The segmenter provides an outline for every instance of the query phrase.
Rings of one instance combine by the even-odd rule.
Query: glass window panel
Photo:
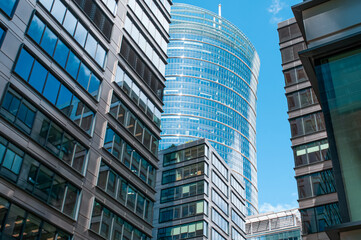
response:
[[[17,206],[13,204],[12,204],[9,211],[6,222],[4,226],[3,233],[6,236],[11,236],[15,238],[15,239],[19,237],[24,223],[25,213],[25,211]]]
[[[51,191],[52,184],[54,173],[49,169],[42,165],[43,166],[40,166],[39,172],[38,172],[35,185],[34,195],[46,202],[48,201]]]
[[[93,73],[90,79],[90,83],[88,88],[88,92],[93,96],[96,98],[98,94],[101,81],[100,83],[100,81]]]
[[[53,56],[54,51],[57,40],[58,39],[56,35],[47,27],[45,31],[40,45],[50,56]]]
[[[74,186],[70,185],[68,185],[63,211],[66,215],[73,217],[75,216],[75,214],[77,206],[78,191]]]
[[[136,123],[135,137],[141,142],[142,142],[143,138],[143,133],[144,129],[143,124],[141,124],[138,120]]]
[[[54,57],[55,61],[62,67],[65,68],[65,67],[69,52],[70,51],[68,47],[59,39],[55,50]]]
[[[37,217],[31,214],[28,214],[26,221],[25,226],[23,233],[22,232],[23,238],[21,239],[37,239],[40,233],[40,227],[42,220]]]
[[[86,67],[84,63],[81,63],[79,73],[78,78],[77,80],[82,87],[86,89],[88,89],[88,86],[91,72],[87,66]]]
[[[140,156],[137,152],[134,151],[133,153],[132,160],[131,168],[132,172],[136,174],[137,175],[139,175],[139,171],[140,161],[141,157]]]
[[[73,35],[76,27],[77,21],[77,20],[74,16],[70,11],[67,11],[65,17],[63,25],[64,27],[68,32],[72,37]]]
[[[87,30],[84,27],[79,21],[76,28],[76,31],[74,37],[79,44],[83,47],[84,47],[85,42],[87,34]]]
[[[44,222],[42,227],[41,232],[40,240],[49,240],[54,239],[56,233],[56,229],[53,225],[47,224],[49,223]]]
[[[66,115],[68,116],[70,114],[69,111],[71,110],[70,107],[72,99],[73,94],[63,85],[61,85],[58,98],[56,103],[56,107],[60,110]]]
[[[65,179],[64,179],[59,176],[55,175],[54,177],[53,184],[51,190],[49,202],[49,204],[59,210],[61,210],[64,198],[66,183]]]
[[[62,144],[59,158],[63,160],[65,162],[69,164],[71,164],[72,158],[73,160],[73,155],[75,147],[75,142],[73,138],[66,133],[64,133],[64,136]]]
[[[87,40],[86,41],[85,50],[89,53],[92,58],[96,57],[95,56],[95,55],[97,48],[97,42],[91,34],[88,34]]]
[[[45,25],[35,14],[32,20],[31,24],[28,30],[28,33],[35,42],[40,43],[41,38],[43,34],[45,27]]]
[[[98,45],[95,58],[96,62],[102,67],[104,66],[106,54],[106,50],[100,45],[98,43]]]
[[[72,164],[73,168],[79,172],[83,172],[83,170],[85,159],[87,155],[87,149],[81,145],[77,143],[76,148],[74,159]]]
[[[77,79],[78,72],[80,64],[80,60],[79,59],[74,53],[70,51],[70,52],[66,68],[66,71],[75,79]]]
[[[126,128],[130,131],[132,135],[134,135],[134,131],[136,122],[136,119],[133,114],[129,113],[128,115],[128,119]]]
[[[130,187],[128,187],[127,200],[127,207],[132,211],[134,211],[136,200],[136,192]]]
[[[36,61],[34,64],[31,75],[29,80],[29,84],[33,87],[41,94],[44,86],[45,80],[47,76],[48,71],[38,62]]]
[[[12,15],[15,10],[16,9],[14,9],[16,5],[18,0],[8,0],[4,1],[0,1],[0,9],[4,11],[9,17],[12,17]]]
[[[29,77],[30,72],[34,61],[34,59],[26,50],[22,49],[17,62],[16,64],[15,71],[21,77],[25,80],[27,81]]]
[[[55,104],[56,102],[60,86],[60,82],[51,74],[49,74],[46,82],[43,94],[44,97],[52,103]]]
[[[66,8],[63,3],[59,0],[55,0],[51,11],[52,15],[56,18],[59,23],[62,24],[63,20],[66,10]]]

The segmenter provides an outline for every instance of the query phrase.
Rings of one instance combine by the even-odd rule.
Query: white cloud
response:
[[[297,203],[291,204],[281,204],[273,205],[269,203],[263,203],[260,207],[259,212],[260,210],[260,213],[272,212],[276,212],[288,210],[298,208],[298,204]]]
[[[285,6],[285,3],[279,0],[272,0],[272,3],[267,10],[269,10],[267,11],[274,15],[281,11]]]
[[[277,23],[282,21],[283,19],[282,17],[278,16],[278,14],[281,10],[287,6],[285,3],[280,0],[272,0],[272,4],[267,8],[267,11],[272,14],[270,21],[273,24]]]

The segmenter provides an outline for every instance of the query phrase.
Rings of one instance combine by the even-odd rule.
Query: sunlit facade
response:
[[[207,138],[220,155],[224,158],[231,168],[243,178],[246,189],[246,198],[247,214],[252,215],[257,213],[258,203],[257,174],[256,145],[256,114],[257,88],[260,63],[258,55],[250,41],[238,28],[228,21],[216,14],[200,8],[184,4],[174,4],[171,10],[172,23],[170,27],[170,41],[167,52],[169,59],[166,69],[166,87],[164,93],[164,112],[162,116],[162,140],[160,144],[160,149],[165,149],[172,145],[176,145],[202,138]]]

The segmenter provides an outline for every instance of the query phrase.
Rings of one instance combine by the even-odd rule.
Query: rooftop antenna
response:
[[[219,4],[218,7],[218,14],[220,18],[221,16],[221,4]]]

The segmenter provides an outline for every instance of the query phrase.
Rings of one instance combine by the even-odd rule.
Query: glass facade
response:
[[[171,11],[172,21],[170,28],[170,41],[167,52],[169,59],[166,69],[166,88],[164,92],[164,112],[162,116],[162,140],[160,144],[160,149],[165,149],[173,144],[177,145],[200,138],[207,138],[223,159],[229,164],[231,168],[238,172],[245,181],[247,206],[249,215],[257,213],[258,203],[256,147],[256,98],[260,62],[258,55],[251,43],[241,31],[228,21],[209,11],[184,4],[174,4]]]
[[[335,161],[339,162],[343,184],[348,210],[350,217],[350,221],[361,221],[361,201],[360,203],[361,190],[356,183],[361,183],[361,164],[359,160],[361,153],[360,145],[361,143],[360,133],[361,107],[361,97],[360,93],[361,89],[360,79],[361,69],[360,71],[361,61],[361,49],[359,45],[357,48],[345,50],[339,53],[325,57],[316,61],[316,71],[320,92],[323,110],[330,126],[327,130],[333,138],[330,141],[330,148]]]

